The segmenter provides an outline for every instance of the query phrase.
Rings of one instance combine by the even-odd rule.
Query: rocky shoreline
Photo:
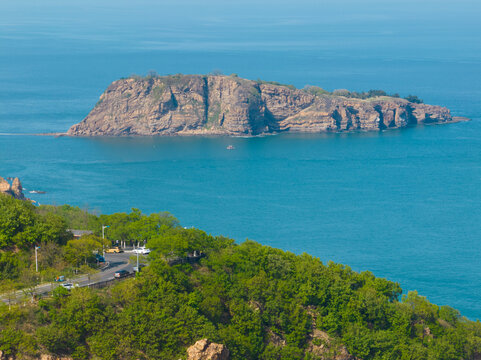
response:
[[[39,203],[33,199],[27,198],[24,194],[25,189],[22,185],[18,177],[12,178],[14,177],[7,177],[6,179],[0,176],[0,194],[6,195],[14,198],[20,200],[29,201],[35,204],[39,205]],[[46,191],[38,190],[30,190],[29,193],[32,194],[46,194]]]
[[[23,192],[23,188],[19,178],[7,178],[7,180],[0,176],[0,193],[3,194],[10,196],[16,199],[23,200],[29,200],[24,196]]]
[[[231,75],[175,75],[169,76],[131,77],[113,82],[101,96],[98,102],[85,119],[70,128],[66,135],[73,136],[114,136],[191,135],[214,135],[251,136],[273,134],[284,132],[303,132],[310,133],[333,132],[373,131],[410,127],[422,124],[442,124],[470,120],[465,118],[453,117],[448,108],[409,101],[397,97],[381,96],[362,99],[330,94],[319,88],[299,89],[283,85],[244,79]],[[65,136],[56,132],[55,136]]]

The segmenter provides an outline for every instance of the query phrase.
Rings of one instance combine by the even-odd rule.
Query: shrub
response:
[[[420,104],[424,101],[417,96],[413,95],[409,95],[405,97],[406,100],[412,103]]]
[[[333,95],[338,96],[342,96],[349,97],[351,93],[346,89],[336,89],[333,91]]]
[[[329,92],[320,87],[316,86],[306,85],[303,90],[308,93],[314,95],[318,96],[321,95],[325,95],[329,94]]]

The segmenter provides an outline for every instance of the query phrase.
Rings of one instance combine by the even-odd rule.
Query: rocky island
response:
[[[229,76],[223,75],[176,75],[166,76],[150,75],[145,77],[135,76],[114,81],[100,97],[99,101],[83,121],[71,127],[67,134],[73,136],[171,135],[257,135],[284,132],[330,132],[391,129],[412,126],[419,124],[447,123],[462,120],[452,116],[448,108],[424,104],[419,101],[390,96],[381,91],[365,98],[355,98],[346,90],[330,93],[318,87],[311,86],[301,89],[276,83],[243,79],[234,74]]]

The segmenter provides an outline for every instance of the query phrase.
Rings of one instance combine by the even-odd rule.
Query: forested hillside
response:
[[[145,240],[152,251],[149,257],[150,265],[135,277],[101,290],[83,288],[71,290],[57,289],[52,295],[35,302],[11,307],[0,303],[0,349],[4,354],[24,359],[38,358],[40,354],[51,354],[79,359],[172,359],[187,358],[186,348],[202,338],[224,344],[229,350],[231,359],[441,359],[478,359],[481,355],[481,324],[464,318],[455,310],[447,306],[436,306],[415,292],[403,295],[400,285],[374,276],[369,272],[358,273],[343,265],[331,263],[325,265],[318,259],[307,254],[298,255],[247,241],[240,244],[221,236],[214,237],[198,229],[185,229],[171,216],[165,213],[145,215],[136,209],[129,214],[95,215],[68,206],[35,208],[26,203],[0,196],[1,281],[15,281],[24,267],[32,266],[30,248],[37,244],[55,244],[59,252],[68,252],[69,240],[67,230],[69,223],[89,227],[99,235],[101,224],[110,224],[109,240],[136,241]],[[206,255],[198,261],[169,265],[169,260],[185,258],[195,250]]]

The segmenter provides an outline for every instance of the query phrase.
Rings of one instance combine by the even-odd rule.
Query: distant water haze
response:
[[[48,191],[45,195],[29,194],[41,203],[73,204],[108,213],[137,207],[146,212],[169,210],[186,226],[194,226],[241,241],[247,238],[297,253],[305,251],[326,261],[332,260],[400,282],[405,290],[416,289],[436,304],[449,304],[471,318],[481,318],[481,241],[481,114],[481,5],[475,1],[296,1],[231,2],[211,1],[80,1],[0,1],[0,176],[19,176],[27,189]],[[207,73],[217,69],[248,78],[278,81],[301,87],[309,83],[330,90],[341,88],[357,91],[380,89],[405,96],[413,93],[429,103],[448,106],[454,115],[472,117],[472,122],[377,133],[315,135],[282,135],[259,138],[63,138],[3,135],[65,131],[86,116],[108,84],[121,77],[156,70],[159,74],[188,73]]]

